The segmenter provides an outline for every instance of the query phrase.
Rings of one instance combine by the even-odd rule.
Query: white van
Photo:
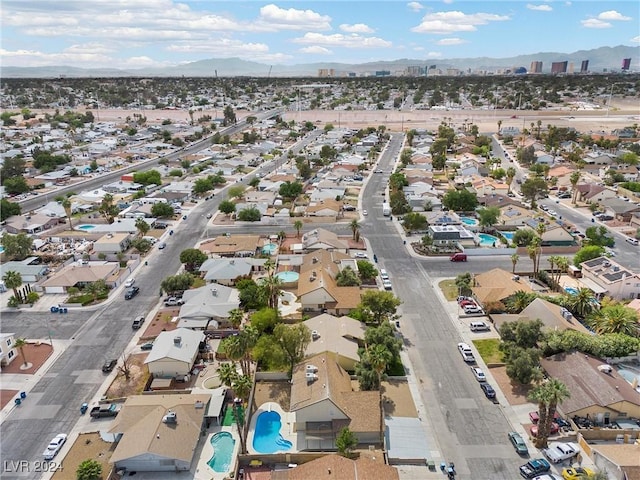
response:
[[[635,246],[638,246],[640,242],[635,238],[629,237],[625,240],[629,243]]]
[[[470,330],[474,332],[485,331],[490,331],[490,327],[487,323],[475,321],[470,323]]]

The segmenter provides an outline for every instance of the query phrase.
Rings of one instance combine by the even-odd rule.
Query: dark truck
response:
[[[116,404],[106,404],[94,407],[90,411],[90,416],[93,418],[114,417],[117,416],[120,410],[121,406]]]

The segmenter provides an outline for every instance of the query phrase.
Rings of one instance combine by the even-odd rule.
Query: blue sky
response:
[[[204,59],[233,57],[269,64],[289,64],[319,62],[361,63],[371,61],[410,58],[436,63],[438,59],[487,56],[498,58],[541,52],[567,53],[604,46],[640,46],[640,11],[637,1],[465,1],[411,1],[353,0],[268,2],[257,1],[103,0],[2,0],[0,57],[3,66],[40,66],[63,65],[85,68],[109,67],[126,69],[175,65]]]

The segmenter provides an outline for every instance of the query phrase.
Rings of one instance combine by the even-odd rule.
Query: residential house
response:
[[[336,315],[346,315],[360,303],[360,288],[356,286],[338,286],[335,279],[339,271],[347,267],[352,268],[357,274],[357,261],[345,254],[340,252],[320,249],[311,253],[306,254],[300,267],[300,276],[298,282],[297,295],[304,311],[321,311]]]
[[[215,329],[228,326],[229,323],[230,311],[239,308],[240,304],[238,290],[219,284],[208,284],[202,287],[185,291],[182,298],[185,303],[181,306],[179,316],[180,320],[177,326],[187,328],[200,330]]]
[[[213,239],[208,240],[200,244],[198,248],[205,253],[209,254],[218,255],[224,257],[251,257],[255,255],[261,244],[259,235],[221,235]]]
[[[554,156],[543,151],[539,151],[535,152],[535,157],[534,163],[538,164],[547,165],[552,165],[554,162]]]
[[[600,203],[607,199],[611,199],[617,197],[614,191],[603,186],[592,183],[576,184],[577,193],[576,200],[579,202],[594,203]]]
[[[312,333],[312,340],[307,347],[305,352],[306,356],[312,356],[327,351],[336,353],[336,360],[341,367],[348,371],[354,371],[355,365],[359,360],[358,350],[364,343],[364,338],[366,329],[363,323],[347,316],[337,317],[324,313],[303,322]]]
[[[128,233],[107,233],[94,242],[93,250],[97,253],[117,253],[126,251],[130,246],[132,239],[132,235]]]
[[[599,299],[605,296],[605,295],[618,300],[635,299],[640,298],[640,275],[635,273],[611,259],[607,257],[604,256],[586,261],[581,264],[582,276],[579,280],[580,283],[594,292]]]
[[[137,395],[128,397],[108,432],[114,435],[117,445],[110,458],[115,471],[142,472],[167,471],[172,472],[189,470],[193,461],[197,459],[200,451],[196,448],[205,429],[204,420],[211,394],[164,394],[162,395]]]
[[[14,360],[17,355],[17,351],[15,347],[15,333],[0,333],[0,368],[8,365]]]
[[[38,213],[32,214],[26,213],[28,214],[16,215],[7,218],[4,227],[7,233],[14,234],[22,233],[31,234],[36,234],[50,229],[65,222],[65,217],[53,217]]]
[[[324,250],[332,250],[346,253],[349,247],[348,241],[341,239],[337,234],[321,228],[318,228],[303,234],[302,239],[303,248],[307,251]]]
[[[272,191],[251,190],[244,192],[244,198],[245,202],[249,203],[260,203],[268,205],[273,205],[278,195],[277,192]]]
[[[206,281],[228,286],[233,286],[238,279],[250,278],[253,272],[263,271],[263,267],[267,260],[249,257],[241,258],[228,258],[215,258],[206,260],[200,267],[199,271],[205,273],[204,278]]]
[[[529,282],[510,272],[499,268],[496,268],[474,276],[472,289],[474,297],[483,305],[493,302],[498,302],[503,301],[514,294],[519,291],[530,292],[534,291]]]
[[[316,202],[334,200],[334,202],[336,198],[343,198],[345,194],[346,190],[346,186],[339,186],[336,184],[323,181],[316,185],[314,189],[308,192],[310,202]]]
[[[594,444],[590,445],[591,457],[597,469],[605,471],[608,475],[607,479],[614,480],[640,480],[640,443],[626,444],[620,444],[616,442],[615,444]]]
[[[556,223],[551,223],[547,228],[541,237],[542,242],[542,246],[571,246],[576,245],[575,238],[564,228]]]
[[[474,234],[461,225],[429,225],[428,229],[434,245],[441,246],[449,245],[453,246],[457,245],[468,246],[474,245]]]
[[[520,314],[521,317],[525,317],[531,320],[538,319],[542,321],[546,330],[553,331],[575,330],[582,333],[590,334],[589,330],[584,327],[581,323],[577,321],[569,311],[565,308],[550,302],[541,298],[537,298],[527,306]]]
[[[524,208],[516,205],[507,205],[501,208],[501,213],[498,219],[498,224],[505,226],[524,226],[527,222],[533,218],[533,212],[529,209]]]
[[[399,473],[396,467],[362,456],[355,460],[349,459],[337,454],[329,454],[289,469],[275,470],[271,472],[270,480],[360,480],[365,479],[388,480],[399,480]]]
[[[147,366],[150,374],[157,378],[175,378],[184,376],[190,374],[199,352],[201,342],[206,340],[205,334],[201,331],[197,331],[186,328],[178,328],[175,330],[161,332],[154,341],[152,349],[144,362]]]
[[[70,287],[82,288],[99,280],[104,280],[110,286],[114,286],[119,277],[119,262],[94,261],[87,262],[74,262],[63,267],[58,270],[47,279],[40,284],[44,289],[45,293],[66,293]]]
[[[640,397],[633,386],[622,377],[615,368],[608,365],[606,361],[580,352],[575,351],[568,353],[561,353],[540,360],[542,368],[549,376],[562,382],[569,390],[571,396],[560,403],[559,408],[564,415],[571,417],[575,416],[588,417],[594,420],[596,424],[605,425],[615,422],[618,417],[625,418],[640,418]]]
[[[346,426],[358,437],[358,443],[375,445],[380,443],[381,413],[377,391],[353,391],[350,375],[340,366],[334,353],[325,352],[309,358],[295,366],[291,379],[290,412],[295,414],[295,422],[292,426],[293,431],[305,433],[308,448],[312,448],[315,442],[325,445],[324,441],[334,444],[338,433]]]
[[[46,277],[49,271],[49,266],[34,262],[39,261],[39,257],[29,257],[19,261],[10,261],[0,265],[0,279],[4,278],[7,272],[12,271],[19,273],[23,283],[35,283]]]
[[[615,162],[615,157],[607,153],[602,153],[597,151],[593,151],[588,153],[584,156],[582,160],[587,164],[596,165],[609,165]]]
[[[630,222],[631,218],[634,213],[640,212],[640,206],[636,204],[617,198],[608,198],[601,202],[602,206],[605,207],[607,213],[611,214],[616,219],[623,222]]]
[[[306,212],[307,216],[330,218],[334,220],[338,217],[342,209],[342,202],[329,198],[317,201],[311,201],[306,208]]]

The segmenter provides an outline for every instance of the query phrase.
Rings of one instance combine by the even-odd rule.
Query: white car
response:
[[[385,290],[392,290],[392,284],[390,280],[386,279],[382,282]]]
[[[43,454],[45,460],[52,460],[57,454],[66,441],[68,435],[64,434],[60,434],[53,438],[47,447]]]
[[[127,279],[124,285],[127,289],[128,288],[132,287],[135,283],[135,278],[131,278]]]
[[[355,254],[355,258],[363,259],[367,259],[369,257],[365,254],[367,253],[360,252],[358,252]]]
[[[484,373],[481,368],[475,367],[471,367],[471,370],[473,374],[477,381],[481,382],[485,382],[487,380],[486,377]]]
[[[367,216],[368,214],[367,210],[363,210],[362,212],[363,216]]]
[[[578,455],[580,451],[579,446],[575,443],[568,443],[552,442],[547,449],[542,450],[543,454],[554,464],[560,463],[566,460],[569,460],[573,458]]]
[[[478,314],[483,312],[481,308],[477,306],[473,305],[465,305],[463,308],[464,313],[467,314]]]

